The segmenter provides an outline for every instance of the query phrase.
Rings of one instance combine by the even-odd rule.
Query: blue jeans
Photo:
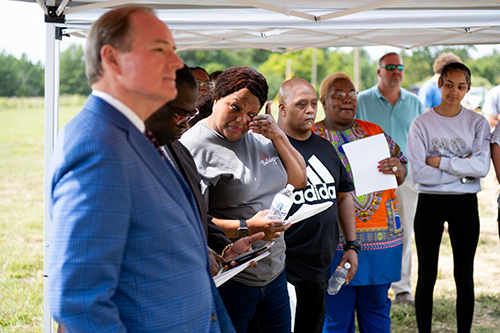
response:
[[[355,329],[355,310],[360,333],[370,332],[371,333],[390,333],[390,327],[391,321],[390,317],[391,301],[387,295],[391,283],[380,285],[354,286],[344,285],[336,295],[332,296],[327,294],[325,321],[323,332],[334,333],[354,333]]]
[[[219,287],[219,292],[235,328],[238,333],[253,332],[262,332],[291,333],[291,315],[285,270],[274,280],[263,287],[258,287],[248,286],[235,281],[229,281]]]

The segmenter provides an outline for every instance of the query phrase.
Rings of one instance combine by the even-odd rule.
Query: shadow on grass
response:
[[[481,333],[496,333],[500,331],[500,295],[482,294],[476,295],[475,306],[475,312],[471,331]],[[432,331],[438,333],[446,333],[457,332],[456,325],[455,302],[455,294],[448,297],[434,297],[434,303],[432,327]],[[393,302],[391,312],[391,332],[396,333],[417,333],[416,315],[414,306],[406,306]]]

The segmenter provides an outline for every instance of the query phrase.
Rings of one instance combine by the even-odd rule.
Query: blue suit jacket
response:
[[[100,98],[91,95],[83,109],[60,133],[55,147],[48,184],[51,203],[50,212],[52,220],[49,259],[49,303],[54,318],[65,326],[68,332],[209,332],[232,331],[232,326],[211,278],[207,256],[207,246],[195,200],[188,186],[174,168],[163,160],[145,136],[122,114]]]

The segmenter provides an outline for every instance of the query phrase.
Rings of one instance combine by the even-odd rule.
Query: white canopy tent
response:
[[[461,1],[401,1],[392,0],[376,3],[372,7],[377,7],[391,3],[400,3],[397,7],[391,6],[382,9],[362,10],[363,6],[348,10],[339,8],[345,7],[346,1],[328,1],[331,8],[322,8],[327,1],[306,1],[307,7],[297,10],[279,6],[280,12],[265,8],[227,6],[230,1],[224,1],[226,6],[190,6],[182,6],[178,9],[172,9],[173,5],[157,5],[159,17],[169,25],[180,50],[201,50],[247,48],[260,48],[278,52],[288,52],[308,47],[366,46],[387,45],[407,49],[428,45],[485,44],[494,44],[500,41],[500,1],[493,3],[485,1],[478,1],[489,6],[462,8],[458,10],[455,6]],[[105,12],[104,8],[81,12],[79,7],[73,7],[67,17],[68,34],[72,35],[85,36],[91,23]],[[434,8],[425,4],[454,3],[453,7]],[[254,1],[236,1],[243,3],[251,3],[257,6]],[[409,6],[418,3],[418,7]],[[273,1],[277,4],[284,1]]]
[[[132,4],[148,5],[155,8],[159,17],[167,23],[172,32],[179,50],[197,50],[259,48],[285,53],[309,47],[326,47],[387,45],[407,49],[432,45],[500,44],[500,0],[362,0],[358,1],[336,0],[195,0],[36,0],[46,15],[45,122],[45,170],[48,170],[58,126],[59,70],[59,39],[63,33],[72,36],[85,37],[92,23],[106,11],[117,6]],[[44,333],[54,331],[45,293],[44,302]],[[46,241],[50,228],[47,201],[45,201],[44,224]],[[45,242],[45,251],[49,251],[49,243]]]

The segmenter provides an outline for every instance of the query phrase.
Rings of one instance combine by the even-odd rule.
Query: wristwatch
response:
[[[361,249],[361,242],[357,239],[353,241],[345,241],[344,247],[344,251],[351,249],[355,251],[358,254]]]
[[[249,236],[249,230],[247,226],[247,221],[245,220],[240,220],[240,226],[237,230],[238,239],[239,238],[241,238]]]

